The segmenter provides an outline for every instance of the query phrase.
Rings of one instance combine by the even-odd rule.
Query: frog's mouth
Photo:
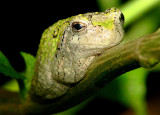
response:
[[[108,45],[96,44],[79,44],[77,48],[77,44],[70,44],[68,45],[74,49],[75,48],[81,49],[90,50],[90,51],[93,50],[104,49],[108,49],[119,44],[121,42],[116,42],[118,43],[112,43]]]
[[[91,44],[83,44],[82,46],[82,44],[77,47],[78,46],[73,44],[68,47],[69,50],[68,50],[70,53],[75,59],[84,58],[91,56],[99,56],[109,49],[119,44],[121,42],[114,44],[110,44],[109,46],[107,45],[99,45],[95,44],[97,45]]]

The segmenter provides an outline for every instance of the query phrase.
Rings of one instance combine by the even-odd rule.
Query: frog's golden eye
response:
[[[77,31],[78,32],[83,30],[87,28],[85,27],[87,27],[85,23],[79,22],[73,22],[72,25],[72,29],[73,31]]]

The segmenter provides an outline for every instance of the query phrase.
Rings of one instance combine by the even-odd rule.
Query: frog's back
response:
[[[67,21],[67,19],[63,19],[65,20],[61,20],[57,22],[45,30],[42,35],[40,42],[39,48],[37,54],[37,58],[39,63],[41,63],[46,64],[44,63],[50,62],[57,49],[57,46],[60,41],[60,39],[63,33],[64,28],[66,27],[68,23],[66,23]]]

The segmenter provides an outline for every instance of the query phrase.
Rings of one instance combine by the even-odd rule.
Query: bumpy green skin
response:
[[[55,53],[57,48],[57,45],[60,41],[60,36],[62,36],[64,29],[65,27],[66,29],[66,25],[67,27],[69,23],[66,22],[68,21],[72,18],[67,18],[69,19],[61,20],[59,21],[48,28],[43,32],[41,42],[39,46],[38,54],[36,55],[41,55],[41,60],[43,64],[47,62],[45,61],[50,61],[52,57]]]
[[[54,24],[44,31],[40,43],[36,59],[35,75],[33,77],[32,82],[31,93],[46,99],[53,99],[61,96],[65,94],[69,88],[71,84],[76,83],[81,80],[82,80],[88,68],[95,58],[101,54],[107,49],[116,45],[120,43],[123,37],[123,28],[122,30],[123,22],[123,16],[120,10],[116,8],[107,9],[105,12],[98,12],[82,14],[65,19],[61,20]]]
[[[69,23],[66,23],[72,18],[68,18],[68,19],[61,20],[57,22],[48,28],[43,32],[39,47],[37,54],[35,70],[35,74],[32,80],[32,90],[31,90],[33,94],[36,93],[36,95],[42,95],[42,96],[49,93],[49,90],[46,90],[49,88],[44,88],[43,90],[43,86],[46,86],[53,87],[52,83],[53,81],[48,80],[48,78],[51,78],[47,74],[51,72],[49,67],[53,65],[50,65],[52,58],[53,60],[53,55],[54,55],[57,49],[57,45],[60,41],[60,35],[61,37],[64,31],[64,27],[65,29]],[[40,75],[38,74],[42,74],[43,79],[39,82],[42,82],[44,83],[39,84],[38,80]],[[47,80],[47,82],[44,82],[42,81],[46,81],[47,78]],[[40,89],[42,88],[42,93]],[[49,97],[51,96],[47,96],[47,98]],[[62,86],[59,87],[63,87],[63,84]],[[47,84],[50,83],[51,83],[52,84]],[[42,87],[40,86],[43,85]]]

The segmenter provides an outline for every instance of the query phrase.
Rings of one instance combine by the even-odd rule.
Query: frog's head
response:
[[[119,9],[115,8],[110,8],[112,9],[108,9],[104,12],[98,12],[82,14],[75,16],[71,17],[68,25],[63,34],[61,42],[65,42],[63,44],[63,50],[67,50],[66,51],[71,53],[78,58],[94,55],[102,53],[104,50],[119,44],[122,39],[124,34],[123,29],[124,17],[122,13]]]

